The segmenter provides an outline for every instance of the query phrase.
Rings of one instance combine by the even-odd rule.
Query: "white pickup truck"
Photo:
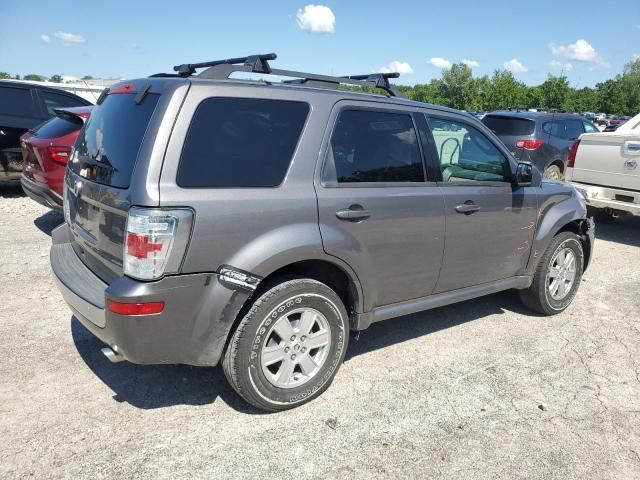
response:
[[[585,197],[587,204],[598,220],[612,220],[618,216],[627,213],[640,216],[640,113],[612,132],[604,133],[586,133],[581,135],[571,148],[569,153],[565,179],[577,187]]]

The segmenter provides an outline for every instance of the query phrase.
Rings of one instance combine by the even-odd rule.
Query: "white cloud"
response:
[[[438,68],[443,69],[449,69],[452,67],[452,63],[448,60],[445,59],[441,57],[432,57],[432,58],[428,60],[428,63]]]
[[[403,75],[408,75],[413,73],[413,70],[411,66],[408,62],[404,62],[396,60],[393,60],[388,66],[384,66],[379,69],[380,72],[385,73],[397,72]]]
[[[479,67],[480,64],[477,61],[468,59],[462,59],[461,63],[465,64],[466,65],[471,68],[474,68]]]
[[[61,40],[67,44],[76,43],[85,43],[86,39],[82,36],[77,34],[59,31],[54,33],[54,36]]]
[[[553,70],[562,70],[566,72],[572,71],[573,70],[573,66],[571,63],[567,63],[563,64],[563,63],[555,59],[550,62],[549,67]]]
[[[333,12],[328,6],[309,4],[302,9],[298,9],[296,17],[297,24],[300,29],[316,33],[334,33],[335,29],[335,16]]]
[[[583,39],[578,39],[575,43],[564,45],[558,45],[552,42],[549,47],[553,55],[562,56],[572,60],[592,63],[597,66],[608,67],[608,63],[599,55],[593,46]]]
[[[504,62],[503,67],[507,70],[513,73],[521,73],[526,72],[529,70],[516,58],[511,59],[511,60]]]
[[[40,38],[44,43],[49,44],[51,43],[51,39],[48,34],[44,34],[40,35]]]

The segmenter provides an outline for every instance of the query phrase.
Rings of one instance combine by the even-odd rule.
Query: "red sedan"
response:
[[[62,194],[65,169],[73,146],[80,130],[90,114],[93,106],[55,109],[55,116],[20,137],[23,159],[23,170],[21,180],[22,188],[28,196],[37,202],[58,211],[62,211],[63,198]]]

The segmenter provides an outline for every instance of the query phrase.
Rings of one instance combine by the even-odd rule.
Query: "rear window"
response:
[[[513,117],[487,115],[481,120],[485,125],[497,135],[514,136],[524,136],[534,134],[535,122],[531,120]]]
[[[309,111],[309,105],[303,102],[241,98],[214,98],[204,99],[196,110],[186,137],[177,174],[177,184],[185,188],[274,187],[281,184],[286,174]]]
[[[48,91],[41,91],[40,94],[41,94],[46,106],[48,115],[51,116],[55,115],[54,108],[67,107],[75,107],[84,106],[88,104],[88,102],[83,101],[80,99],[69,96]]]
[[[39,126],[34,130],[33,134],[39,138],[43,138],[50,139],[62,137],[79,130],[82,128],[83,123],[80,119],[76,122],[58,117],[53,117]]]
[[[142,103],[136,106],[134,94],[110,94],[105,98],[104,102],[93,110],[76,143],[76,151],[69,165],[72,171],[94,182],[120,188],[128,188],[137,156],[151,117],[159,99],[159,94],[148,94]]]

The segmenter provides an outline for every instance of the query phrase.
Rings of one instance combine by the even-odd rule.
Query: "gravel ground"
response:
[[[0,266],[0,434],[0,478],[167,478],[190,477],[223,478],[386,478],[629,479],[640,476],[640,218],[624,218],[611,225],[599,225],[596,257],[573,304],[565,313],[547,319],[522,309],[512,291],[375,325],[351,343],[347,359],[329,390],[317,400],[293,411],[264,416],[246,406],[229,390],[220,369],[179,366],[137,366],[127,363],[111,364],[100,354],[100,344],[70,314],[52,280],[48,264],[49,232],[62,219],[12,190],[0,192],[0,229],[3,249]]]

